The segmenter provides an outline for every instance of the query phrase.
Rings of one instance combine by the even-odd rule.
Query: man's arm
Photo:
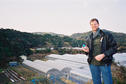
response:
[[[116,53],[117,51],[117,45],[116,41],[115,41],[113,36],[111,35],[113,34],[109,34],[108,39],[109,45],[109,49],[104,52],[105,57],[106,56],[110,56]]]

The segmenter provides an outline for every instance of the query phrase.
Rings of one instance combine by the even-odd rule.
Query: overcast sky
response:
[[[122,32],[126,33],[126,0],[0,0],[0,28],[9,28],[19,30],[25,32],[52,32],[60,34],[70,35],[74,33],[79,33],[86,32],[91,30],[89,23],[90,19],[93,18],[98,18],[100,22],[100,28],[102,29],[106,29],[111,30],[117,32]]]

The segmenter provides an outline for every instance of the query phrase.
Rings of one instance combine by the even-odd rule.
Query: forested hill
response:
[[[61,37],[57,35],[46,34],[42,35],[30,33],[17,31],[18,30],[9,29],[5,29],[1,28],[0,31],[0,62],[5,61],[3,62],[11,60],[10,58],[15,59],[13,58],[18,59],[17,57],[18,57],[23,54],[28,55],[33,53],[30,50],[30,48],[34,48],[43,47],[49,48],[54,47],[52,48],[60,47],[64,47],[62,46],[69,47],[76,47],[81,46],[84,41],[80,40],[77,40],[70,37],[66,36]]]
[[[120,33],[107,30],[103,29],[103,31],[111,32],[117,42],[118,46],[122,48],[126,47],[126,34],[124,33]],[[75,33],[70,36],[68,36],[77,40],[85,40],[85,38],[92,32],[90,31],[82,33]],[[35,32],[34,34],[42,35],[46,34],[50,34],[54,36],[57,36],[64,37],[65,35],[53,33],[43,32]]]
[[[63,34],[59,34],[51,32],[33,32],[33,34],[43,35],[48,34],[52,35],[53,36],[58,36],[62,37],[67,36]]]

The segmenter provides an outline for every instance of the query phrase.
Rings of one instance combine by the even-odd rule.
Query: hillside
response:
[[[33,32],[33,34],[42,35],[49,34],[53,36],[58,36],[63,37],[67,35],[53,33],[54,32]]]
[[[56,35],[46,34],[42,35],[30,33],[17,31],[18,30],[9,29],[5,29],[1,28],[0,31],[0,66],[5,66],[2,64],[4,64],[10,61],[11,59],[11,61],[15,60],[19,60],[19,56],[23,54],[25,55],[29,55],[32,54],[32,50],[31,52],[30,48],[40,48],[44,47],[45,48],[49,48],[54,47],[52,48],[63,47],[79,47],[77,46],[81,47],[81,46],[84,41],[82,40],[77,40],[67,36],[61,37]]]

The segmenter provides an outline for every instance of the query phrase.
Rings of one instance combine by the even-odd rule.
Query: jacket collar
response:
[[[103,37],[105,35],[104,31],[99,28],[100,37]],[[90,38],[92,41],[93,37],[93,31],[90,35]]]
[[[100,36],[100,28],[98,28],[96,32],[92,32],[93,34],[93,38],[96,38],[99,34]]]

